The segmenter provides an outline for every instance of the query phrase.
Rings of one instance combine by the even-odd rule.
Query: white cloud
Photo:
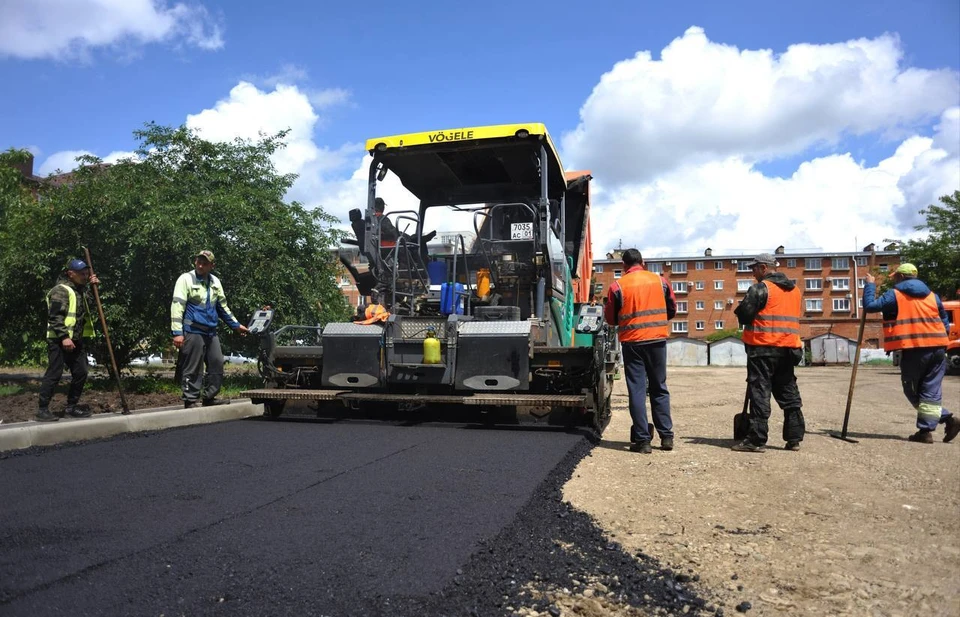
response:
[[[911,195],[901,187],[906,183],[917,190],[916,202],[925,205],[960,186],[960,159],[935,146],[936,139],[913,136],[904,141],[891,156],[871,168],[858,163],[848,154],[829,155],[802,163],[789,178],[767,177],[741,158],[735,157],[665,172],[652,181],[622,185],[612,190],[600,189],[592,219],[596,253],[605,254],[622,240],[624,247],[635,246],[648,256],[702,255],[704,248],[714,248],[714,254],[754,254],[784,245],[789,253],[804,250],[854,250],[873,242],[880,244],[886,239],[914,237],[918,234],[903,224],[903,210],[909,207]]]
[[[32,0],[28,2],[0,2],[0,57],[4,55],[28,59],[66,59],[86,56],[94,49],[108,47],[128,48],[153,43],[166,43],[191,46],[206,50],[220,49],[224,45],[222,27],[202,5],[171,4],[165,0]]]
[[[76,159],[81,156],[87,155],[92,156],[97,156],[93,153],[86,150],[70,150],[56,152],[47,157],[34,173],[39,176],[46,176],[52,173],[57,172],[65,173],[75,169],[80,166]],[[134,152],[128,151],[115,151],[102,158],[105,163],[115,163],[119,160],[137,156]]]
[[[349,208],[337,203],[330,204],[330,195],[339,195],[340,179],[347,170],[351,169],[362,148],[356,144],[344,144],[336,148],[321,147],[314,141],[314,131],[321,119],[308,95],[296,86],[279,83],[272,91],[260,90],[251,83],[242,81],[230,91],[229,96],[217,102],[213,107],[187,117],[186,124],[206,139],[214,141],[228,141],[235,138],[256,139],[262,134],[271,135],[283,130],[289,130],[286,140],[287,146],[274,154],[272,160],[280,173],[295,173],[299,176],[291,190],[289,197],[311,206],[323,204],[327,211],[345,219]],[[358,198],[363,199],[362,191]]]
[[[602,77],[580,111],[580,124],[562,139],[565,157],[577,167],[594,169],[612,185],[650,179],[681,166],[719,161],[735,156],[754,161],[801,153],[812,146],[836,143],[845,136],[907,128],[937,116],[960,99],[960,81],[956,72],[902,67],[903,52],[898,38],[891,35],[827,45],[796,44],[777,56],[770,50],[744,50],[710,41],[701,28],[692,27],[663,50],[658,61],[647,51],[638,52],[634,58],[618,63]]]
[[[892,35],[825,45],[797,44],[778,55],[769,50],[743,50],[709,41],[701,28],[692,27],[663,50],[658,61],[647,51],[619,63],[603,75],[581,109],[579,126],[562,138],[565,161],[576,168],[591,168],[595,178],[593,226],[596,252],[606,253],[621,241],[651,255],[701,254],[705,248],[736,254],[771,250],[782,243],[789,250],[849,250],[886,239],[916,236],[917,210],[960,187],[960,80],[956,71],[904,67],[899,39]],[[894,135],[900,136],[896,150],[873,167],[857,161],[846,150],[846,138],[859,135],[883,136],[888,148]],[[806,158],[789,177],[768,177],[756,164],[799,155]],[[928,123],[940,118],[931,136]]]

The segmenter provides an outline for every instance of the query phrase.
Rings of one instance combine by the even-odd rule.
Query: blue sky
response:
[[[303,139],[332,158],[322,169],[291,163],[295,172],[319,174],[309,190],[343,196],[363,154],[350,146],[379,135],[461,126],[542,120],[560,143],[565,160],[596,167],[599,207],[615,217],[628,206],[677,210],[675,223],[689,218],[689,209],[703,206],[700,196],[675,194],[679,170],[710,176],[709,165],[745,161],[744,172],[767,182],[757,192],[791,179],[806,162],[847,155],[866,173],[894,155],[912,137],[934,140],[944,112],[960,105],[956,76],[960,67],[960,4],[954,0],[843,2],[579,2],[551,1],[452,3],[446,1],[345,3],[224,1],[169,2],[161,0],[37,0],[40,9],[0,7],[0,75],[6,84],[15,84],[14,95],[0,97],[0,147],[30,147],[37,152],[37,167],[55,153],[82,150],[103,156],[135,147],[131,132],[147,120],[176,126],[230,98],[232,89],[244,80],[266,94],[284,82],[311,100],[317,119],[303,124]],[[833,110],[828,103],[851,93],[823,90],[821,101],[754,130],[743,129],[744,118],[729,117],[735,136],[673,153],[670,165],[631,178],[614,169],[604,178],[604,162],[645,150],[641,163],[672,143],[654,130],[625,123],[621,129],[580,115],[604,74],[641,51],[649,51],[655,65],[663,51],[693,26],[702,27],[709,49],[771,50],[775,60],[792,45],[828,46],[889,35],[881,51],[900,54],[888,80],[866,81],[861,88],[877,86],[877,100],[908,95],[894,89],[897,76],[913,68],[935,73],[926,76],[904,112],[884,111],[866,125],[857,119],[871,114],[871,101]],[[935,177],[906,178],[920,168],[914,162],[878,200],[901,224],[886,231],[902,233],[910,216],[898,213],[954,182],[948,148]],[[694,249],[711,240],[707,222],[676,233],[664,249]],[[791,133],[791,125],[806,117],[841,117],[775,143],[756,137],[759,131]],[[637,135],[627,152],[599,154],[595,148],[635,129]],[[643,86],[632,94],[653,127],[663,109],[650,107]],[[675,118],[666,122],[688,136],[721,132],[725,117],[685,133]],[[815,235],[815,219],[794,242],[821,246],[837,239]],[[656,97],[672,91],[671,76],[659,76]],[[610,100],[596,96],[594,108],[609,111]],[[173,21],[171,28],[159,29],[157,15]],[[651,242],[638,226],[634,243]],[[913,143],[912,160],[922,158],[921,146]],[[715,199],[718,212],[728,213],[723,199]],[[629,98],[619,108],[630,119]],[[584,139],[562,138],[579,129]],[[141,5],[139,14],[118,7]],[[757,69],[759,89],[766,69]],[[650,87],[647,77],[630,74]],[[66,6],[83,9],[73,16]],[[940,141],[952,142],[949,130]]]

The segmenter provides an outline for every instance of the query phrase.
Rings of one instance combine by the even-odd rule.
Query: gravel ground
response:
[[[705,599],[730,614],[750,603],[749,615],[960,616],[960,438],[949,444],[942,443],[942,426],[932,446],[905,441],[914,430],[914,413],[901,393],[897,369],[890,367],[860,367],[848,431],[859,443],[846,443],[827,435],[841,427],[850,377],[850,367],[825,367],[797,369],[808,433],[799,453],[782,450],[782,414],[774,403],[768,452],[761,454],[732,452],[732,416],[742,408],[745,368],[671,368],[668,373],[677,441],[676,450],[643,455],[626,451],[630,425],[624,382],[616,382],[614,417],[597,448],[579,464],[563,495],[573,506],[596,520],[610,540],[620,543],[629,552],[641,551],[680,572],[694,571],[701,577],[693,586]],[[960,413],[960,378],[953,376],[944,380],[944,404]],[[566,601],[575,605],[584,599],[575,592]]]

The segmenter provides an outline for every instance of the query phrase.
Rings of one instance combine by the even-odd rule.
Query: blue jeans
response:
[[[920,431],[934,431],[938,423],[942,423],[953,414],[942,406],[942,382],[947,367],[945,348],[937,347],[935,348],[918,348],[902,350],[900,367],[903,392],[918,413],[916,425]]]
[[[629,397],[629,408],[632,420],[630,440],[633,444],[652,440],[647,417],[646,398],[649,390],[653,422],[661,438],[673,437],[673,428],[670,410],[670,398],[666,383],[666,345],[665,340],[653,343],[634,343],[626,342],[621,344],[625,375]]]

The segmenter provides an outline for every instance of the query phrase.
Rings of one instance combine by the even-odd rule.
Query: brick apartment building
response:
[[[797,284],[803,294],[803,313],[801,319],[801,337],[805,340],[826,333],[830,333],[856,340],[862,308],[862,293],[866,276],[872,262],[874,274],[894,271],[900,263],[900,255],[893,245],[877,250],[872,244],[857,252],[815,252],[787,253],[782,245],[774,251],[780,265],[778,269]],[[671,323],[671,335],[675,337],[703,338],[718,331],[739,328],[733,311],[755,280],[746,264],[753,255],[714,255],[708,247],[701,256],[688,256],[644,258],[649,270],[662,274],[671,284],[677,299],[677,314]],[[594,259],[593,291],[599,298],[606,294],[608,286],[623,274],[621,252],[615,251],[603,259]],[[881,337],[881,320],[878,313],[868,315],[864,333],[864,347],[879,348]]]

